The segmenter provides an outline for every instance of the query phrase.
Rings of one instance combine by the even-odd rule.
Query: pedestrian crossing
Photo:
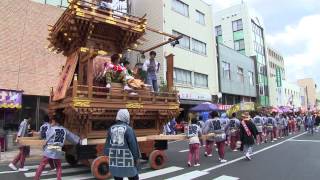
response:
[[[148,167],[144,167],[142,171],[139,175],[139,179],[144,180],[158,178],[162,176],[168,177],[168,175],[173,175],[166,179],[164,178],[162,179],[169,180],[184,180],[201,179],[201,177],[210,174],[206,171],[197,170],[189,171],[183,171],[188,168],[175,166],[171,166],[162,169],[156,170],[152,170]],[[96,179],[92,175],[89,167],[81,166],[75,167],[71,167],[64,163],[62,170],[62,180],[83,180]],[[31,171],[23,173],[25,177],[29,179],[33,179],[35,175],[37,166],[27,166]],[[56,172],[51,172],[47,173],[42,173],[41,178],[43,180],[56,180]],[[214,179],[212,180],[238,180],[239,178],[224,175]],[[127,177],[123,179],[128,180]]]

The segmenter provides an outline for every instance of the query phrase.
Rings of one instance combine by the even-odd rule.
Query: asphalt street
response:
[[[243,152],[232,152],[227,146],[226,157],[228,162],[223,164],[219,162],[217,152],[214,153],[213,157],[203,157],[204,147],[201,148],[200,167],[187,167],[186,161],[188,152],[188,143],[184,141],[171,142],[167,151],[168,161],[166,168],[159,170],[151,170],[147,162],[142,162],[140,174],[140,179],[149,179],[162,180],[166,179],[179,180],[199,179],[204,180],[235,180],[239,179],[248,180],[320,180],[320,163],[319,159],[320,155],[320,134],[311,135],[305,134],[296,134],[284,139],[269,143],[253,147],[255,152],[251,161],[244,160]],[[0,179],[3,180],[33,179],[38,162],[28,162],[27,165],[30,171],[24,173],[20,172],[10,171],[6,164],[0,165]],[[71,180],[94,179],[91,174],[89,168],[84,166],[70,167],[65,162],[63,165],[63,180]],[[44,174],[41,179],[55,179],[55,174]]]

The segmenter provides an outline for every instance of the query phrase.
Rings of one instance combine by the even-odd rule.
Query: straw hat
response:
[[[241,117],[244,119],[250,119],[250,115],[249,112],[245,112],[243,113],[242,113]]]

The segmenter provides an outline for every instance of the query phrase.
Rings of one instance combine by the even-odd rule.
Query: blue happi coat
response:
[[[27,137],[28,135],[28,128],[29,124],[27,119],[24,119],[20,124],[19,129],[17,135],[17,137]]]
[[[53,126],[47,130],[46,139],[46,143],[44,147],[44,156],[45,156],[52,159],[62,159],[63,155],[64,157],[64,151],[63,153],[62,148],[64,145],[66,140],[71,143],[73,144],[77,144],[80,143],[80,138],[76,135],[72,133],[61,125],[55,125]]]
[[[109,128],[106,142],[105,151],[105,155],[109,157],[109,170],[113,176],[118,177],[133,177],[137,175],[138,171],[135,163],[140,157],[140,153],[136,136],[132,128],[126,123],[121,121],[117,121],[117,123]]]
[[[48,130],[51,128],[51,124],[47,122],[45,122],[40,128],[40,135],[41,139],[46,139],[46,135]]]

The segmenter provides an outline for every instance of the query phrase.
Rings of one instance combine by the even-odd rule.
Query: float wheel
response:
[[[92,162],[91,166],[91,170],[92,174],[96,179],[103,180],[108,178],[111,177],[111,173],[109,171],[109,158],[106,156],[99,156]]]
[[[76,166],[78,164],[78,160],[74,155],[68,154],[66,152],[65,157],[65,159],[67,163],[71,166]]]
[[[160,150],[154,150],[154,152],[153,150],[149,156],[149,163],[151,168],[156,170],[159,169],[163,168],[165,165],[167,161],[167,157],[164,151]]]

